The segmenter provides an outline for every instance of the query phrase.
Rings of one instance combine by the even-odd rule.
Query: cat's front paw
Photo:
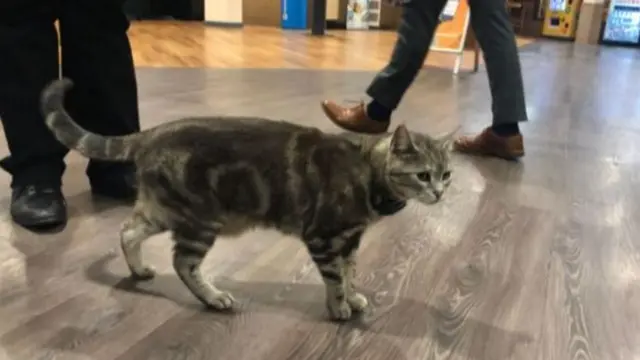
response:
[[[330,316],[332,320],[341,321],[349,320],[352,315],[352,311],[351,307],[347,301],[345,300],[340,301],[336,299],[332,299],[327,302],[327,307]]]
[[[131,275],[134,280],[140,281],[144,281],[149,280],[155,277],[156,273],[155,269],[153,267],[149,266],[143,266],[145,267],[135,268],[131,268]]]
[[[230,310],[238,303],[230,292],[220,291],[206,299],[206,305],[211,308],[222,311],[226,310]]]
[[[368,306],[368,301],[366,297],[362,294],[356,292],[352,292],[347,298],[347,302],[353,311],[359,312],[363,312]]]

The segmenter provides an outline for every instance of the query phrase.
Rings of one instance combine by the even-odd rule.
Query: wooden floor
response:
[[[385,66],[393,49],[396,38],[395,31],[348,31],[332,30],[324,37],[311,36],[308,32],[288,31],[266,27],[247,26],[243,29],[211,27],[203,26],[198,23],[186,23],[145,21],[133,23],[130,32],[134,50],[135,61],[138,66],[163,67],[267,68],[303,68],[351,70],[378,70]],[[426,62],[427,66],[446,68],[452,68],[455,60],[455,55],[432,52]],[[473,68],[473,52],[468,50],[463,58],[463,69]],[[522,46],[532,43],[532,39],[520,38],[517,43]]]
[[[367,232],[360,255],[358,283],[373,301],[373,314],[340,326],[326,321],[321,281],[304,250],[294,241],[271,232],[257,232],[236,240],[221,238],[205,263],[206,271],[223,288],[233,291],[244,307],[234,316],[205,312],[177,278],[170,266],[170,242],[165,234],[146,244],[146,257],[161,273],[154,281],[136,286],[126,279],[127,269],[118,249],[117,230],[130,208],[90,197],[84,172],[85,160],[70,155],[64,183],[72,217],[64,232],[39,237],[11,224],[8,213],[8,176],[0,174],[3,206],[0,215],[0,360],[177,360],[441,360],[640,360],[640,241],[638,237],[640,216],[640,101],[640,54],[635,50],[577,47],[570,44],[542,42],[523,50],[522,59],[531,121],[523,126],[528,154],[521,164],[456,155],[453,185],[442,203],[429,208],[415,204]],[[265,69],[139,68],[140,102],[144,128],[184,115],[215,114],[265,115],[317,126],[328,131],[338,131],[323,116],[317,103],[325,97],[359,99],[374,74],[370,71]],[[395,118],[415,130],[436,134],[461,124],[465,133],[487,126],[491,118],[487,79],[482,68],[479,73],[453,77],[448,70],[426,69],[407,95]],[[237,47],[224,50],[226,58],[245,56]],[[137,60],[145,52],[136,45]]]

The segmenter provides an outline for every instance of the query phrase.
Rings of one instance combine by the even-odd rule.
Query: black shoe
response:
[[[93,194],[111,198],[118,200],[125,200],[130,201],[135,199],[137,195],[137,189],[135,175],[133,172],[126,171],[128,172],[119,172],[111,174],[97,175],[90,176],[91,189]]]
[[[25,186],[15,186],[12,191],[12,196],[10,210],[11,216],[16,223],[26,228],[35,229],[43,229],[66,225],[67,219],[67,213],[66,202],[59,187],[46,186],[40,185],[27,185]]]

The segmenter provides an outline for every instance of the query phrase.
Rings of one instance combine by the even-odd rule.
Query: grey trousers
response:
[[[514,33],[505,4],[505,0],[468,0],[471,14],[471,25],[482,50],[487,69],[492,97],[493,124],[513,123],[528,120],[526,110],[520,62]],[[438,18],[447,0],[410,0],[405,3],[398,32],[398,38],[390,61],[386,67],[378,73],[367,90],[367,95],[394,111],[422,67],[426,57],[438,23]]]

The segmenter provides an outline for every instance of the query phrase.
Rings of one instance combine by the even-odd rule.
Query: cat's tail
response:
[[[77,151],[86,157],[97,160],[118,161],[130,161],[134,159],[136,151],[144,133],[137,133],[129,135],[108,137],[90,132],[78,125],[67,112],[64,107],[64,100],[66,92],[71,89],[73,83],[69,78],[56,79],[43,90],[40,103],[42,112],[48,127],[62,144],[69,148]]]

